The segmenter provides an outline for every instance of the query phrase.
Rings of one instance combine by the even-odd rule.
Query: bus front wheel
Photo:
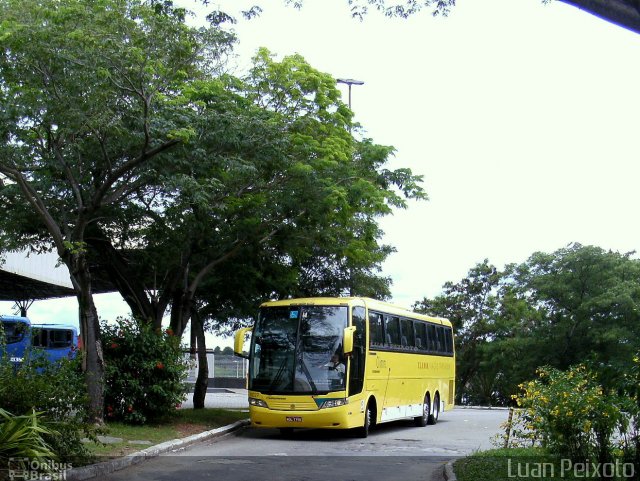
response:
[[[414,418],[414,424],[418,427],[423,427],[427,425],[429,420],[430,412],[430,399],[428,394],[426,394],[423,402],[422,411],[422,415]]]
[[[357,436],[363,438],[367,438],[371,429],[372,425],[374,421],[373,421],[375,414],[372,407],[370,403],[368,403],[364,415],[363,427],[357,428]]]
[[[428,424],[430,425],[434,425],[437,423],[439,415],[440,403],[439,395],[437,393],[434,401],[433,412],[428,418]]]

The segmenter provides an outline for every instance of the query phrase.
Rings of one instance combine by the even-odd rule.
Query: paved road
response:
[[[452,459],[491,446],[490,438],[500,430],[499,425],[507,418],[507,410],[483,410],[457,409],[442,415],[437,425],[418,429],[408,422],[381,425],[366,439],[355,438],[351,432],[337,431],[305,430],[297,431],[283,438],[277,430],[262,430],[247,428],[221,438],[202,442],[99,479],[103,481],[172,481],[178,479],[198,480],[203,479],[222,479],[226,481],[281,480],[325,481],[329,480],[406,481],[441,481],[442,464]]]

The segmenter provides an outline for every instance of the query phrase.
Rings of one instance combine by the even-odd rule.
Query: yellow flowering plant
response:
[[[612,441],[614,434],[622,430],[627,422],[628,416],[628,397],[605,391],[598,381],[596,375],[582,365],[577,365],[564,372],[550,367],[538,368],[537,379],[520,384],[521,392],[513,397],[516,403],[522,410],[518,413],[513,436],[535,441],[550,451],[572,459],[610,460],[613,452]]]

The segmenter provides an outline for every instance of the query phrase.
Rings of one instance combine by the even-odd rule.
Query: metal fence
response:
[[[248,360],[231,355],[215,354],[211,351],[207,351],[207,358],[209,379],[222,378],[245,379],[247,374],[248,364]],[[198,362],[197,357],[193,360],[188,352],[184,354],[191,361],[191,367],[189,371],[187,381],[190,382],[195,382],[198,370]]]

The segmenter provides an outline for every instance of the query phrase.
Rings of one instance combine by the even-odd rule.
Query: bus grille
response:
[[[269,408],[274,410],[293,411],[314,411],[319,409],[315,401],[299,401],[293,402],[275,401],[267,400]]]

